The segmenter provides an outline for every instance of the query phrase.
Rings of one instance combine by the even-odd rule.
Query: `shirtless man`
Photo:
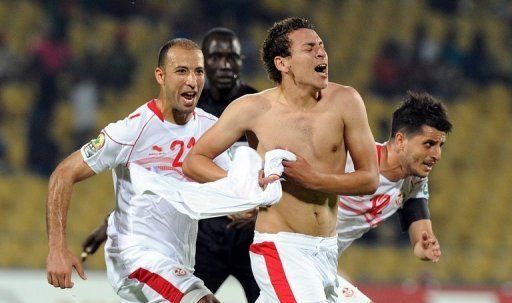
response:
[[[378,172],[375,145],[361,97],[353,88],[328,82],[328,58],[322,41],[309,21],[301,18],[287,18],[275,24],[269,31],[262,49],[262,58],[269,76],[278,86],[256,94],[243,96],[229,105],[216,124],[205,133],[184,161],[183,172],[199,182],[213,181],[226,176],[226,171],[214,164],[212,160],[235,142],[245,133],[251,146],[261,155],[274,148],[287,148],[298,156],[295,162],[283,162],[285,167],[282,199],[278,204],[266,209],[260,209],[256,223],[254,241],[251,247],[251,260],[253,272],[261,290],[258,302],[336,302],[337,272],[336,220],[338,195],[361,195],[374,193],[378,185]],[[355,172],[348,174],[344,173],[347,151],[353,155]]]

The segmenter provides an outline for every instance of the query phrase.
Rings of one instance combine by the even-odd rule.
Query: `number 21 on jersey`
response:
[[[186,155],[195,144],[196,140],[194,137],[191,137],[185,145],[185,142],[181,140],[173,140],[170,146],[170,150],[175,153],[177,150],[177,153],[173,160],[172,165],[174,167],[182,167],[183,163],[183,160]]]

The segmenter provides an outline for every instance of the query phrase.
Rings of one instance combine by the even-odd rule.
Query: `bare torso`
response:
[[[331,84],[323,90],[321,99],[313,103],[310,107],[303,109],[291,106],[282,101],[283,94],[276,88],[265,91],[254,97],[258,99],[257,118],[253,120],[250,134],[257,138],[258,143],[257,148],[258,153],[263,156],[267,151],[277,148],[289,149],[302,157],[318,171],[328,173],[343,173],[346,160],[346,148],[343,137],[344,130],[343,117],[343,110],[332,96],[334,88],[339,86],[335,84]],[[283,196],[279,203],[268,208],[260,208],[256,225],[256,230],[260,232],[275,233],[282,231],[299,233],[314,236],[326,237],[335,235],[337,207],[337,195],[307,189],[292,183],[283,181]]]

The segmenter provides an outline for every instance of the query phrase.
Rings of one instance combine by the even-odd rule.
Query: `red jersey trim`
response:
[[[378,164],[380,165],[381,160],[381,156],[382,150],[384,146],[382,145],[376,145],[377,154],[378,158]]]
[[[105,129],[103,129],[102,132],[107,136],[115,143],[120,144],[118,145],[133,146],[133,144],[127,144],[116,141],[115,139],[111,137]]]
[[[146,122],[138,135],[138,136],[134,143],[133,144],[127,159],[125,166],[128,166],[129,160],[131,157],[133,151],[137,143],[141,136],[141,135],[148,124],[154,116],[151,116]]]
[[[129,115],[129,119],[133,119],[137,117],[141,116],[141,113],[137,113],[135,114],[134,114],[130,116]]]
[[[281,303],[295,303],[297,302],[294,296],[285,273],[279,254],[278,250],[273,242],[261,242],[263,243],[250,244],[250,252],[263,256],[265,261],[268,273],[271,283],[278,298]]]
[[[153,99],[147,103],[148,108],[162,121],[164,120],[164,118],[163,114],[158,107],[155,99]]]
[[[165,299],[169,301],[169,302],[178,303],[180,302],[184,295],[179,289],[170,282],[161,276],[156,273],[151,272],[143,268],[139,268],[128,276],[128,278],[138,280],[138,281],[147,285],[159,294]]]

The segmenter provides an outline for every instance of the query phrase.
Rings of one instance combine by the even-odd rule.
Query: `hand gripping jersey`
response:
[[[372,195],[354,196],[340,196],[338,206],[337,230],[338,238],[338,247],[339,255],[355,240],[359,238],[369,230],[376,227],[395,213],[403,206],[403,202],[411,198],[423,198],[428,199],[428,179],[411,176],[396,182],[390,181],[380,174],[380,183],[376,192]],[[354,166],[350,155],[347,155],[346,172],[354,172]],[[385,144],[378,143],[377,148],[379,163],[381,151]]]
[[[171,176],[180,180],[188,180],[182,171],[183,160],[200,136],[216,122],[217,118],[196,107],[191,119],[184,125],[177,125],[165,121],[154,99],[140,107],[125,119],[110,124],[102,130],[98,138],[82,147],[81,152],[85,162],[97,173],[107,169],[112,169],[116,206],[115,210],[109,218],[108,234],[109,238],[105,247],[109,279],[117,292],[126,281],[126,277],[132,274],[137,265],[121,253],[133,250],[132,256],[138,255],[134,247],[143,247],[163,256],[171,256],[180,267],[176,271],[186,273],[178,277],[186,277],[188,271],[193,271],[197,221],[166,209],[158,210],[159,205],[147,198],[141,197],[134,198],[135,194],[130,179],[129,168],[132,162],[162,175]],[[221,168],[228,169],[229,159],[226,152],[214,160]],[[169,220],[173,222],[172,233],[166,224]],[[190,284],[178,288],[183,292]],[[132,260],[137,258],[130,256]],[[146,258],[148,263],[150,258]]]

